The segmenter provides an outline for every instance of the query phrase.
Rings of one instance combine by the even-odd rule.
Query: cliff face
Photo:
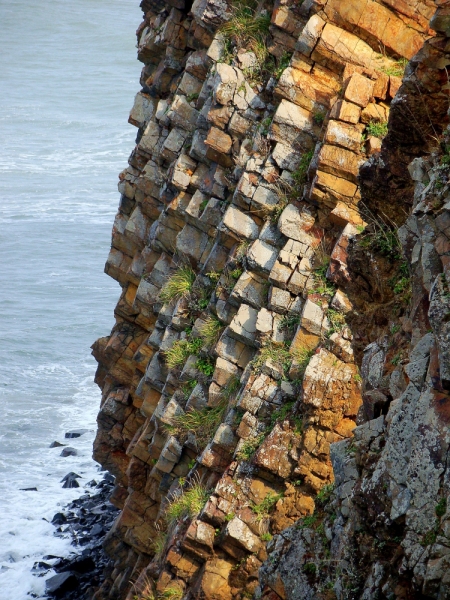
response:
[[[446,137],[450,22],[448,3],[341,0],[229,4],[216,0],[156,2],[143,0],[144,20],[138,30],[138,57],[145,65],[129,122],[138,127],[137,144],[120,179],[121,199],[105,271],[122,285],[113,332],[93,345],[103,395],[93,456],[117,478],[112,501],[122,511],[104,544],[114,562],[96,599],[204,598],[209,600],[254,598],[450,598],[446,571],[450,557],[450,520],[445,509],[449,483],[447,464],[450,375],[449,346],[449,141]]]

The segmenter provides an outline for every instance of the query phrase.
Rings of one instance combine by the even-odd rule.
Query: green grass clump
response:
[[[314,150],[310,150],[302,155],[299,165],[295,171],[292,174],[295,184],[298,189],[306,183],[308,170],[314,154]]]
[[[269,30],[271,19],[270,14],[259,15],[255,15],[256,3],[240,1],[232,3],[231,10],[232,15],[230,20],[226,22],[220,27],[220,31],[225,39],[239,49],[244,47],[248,50],[253,51],[259,64],[264,62],[268,54],[266,40]]]
[[[324,506],[330,499],[335,487],[335,483],[331,483],[326,485],[318,492],[316,500],[322,506]]]
[[[261,348],[260,352],[251,362],[254,370],[258,373],[260,373],[267,362],[270,361],[278,369],[282,372],[283,376],[286,378],[292,363],[293,357],[288,347],[274,343],[273,341],[269,339],[265,343]]]
[[[447,499],[445,498],[441,498],[435,508],[435,512],[438,517],[441,518],[446,513],[447,505]]]
[[[396,63],[388,67],[381,67],[381,71],[387,75],[392,76],[403,77],[406,67],[408,63],[408,59],[404,58],[400,58]]]
[[[311,359],[315,352],[315,350],[304,347],[300,348],[292,350],[292,355],[297,364],[297,371],[303,376]]]
[[[254,455],[256,451],[263,441],[265,437],[264,432],[256,437],[245,440],[242,446],[238,452],[237,451],[236,458],[239,460],[246,461],[250,461]]]
[[[186,296],[191,292],[196,276],[194,270],[189,266],[182,266],[168,279],[160,291],[159,297],[163,303],[168,303]]]
[[[186,413],[172,417],[171,424],[164,426],[167,432],[178,437],[183,441],[186,439],[189,433],[194,434],[197,445],[201,450],[209,443],[221,422],[227,406],[228,405],[223,399],[216,407],[207,407],[200,409],[189,409]]]
[[[268,532],[261,535],[260,538],[262,541],[267,542],[271,540],[273,536]]]
[[[327,318],[330,324],[330,328],[329,333],[330,335],[334,333],[342,330],[346,323],[345,319],[345,315],[337,310],[329,308],[326,313]]]
[[[215,367],[215,362],[213,358],[208,356],[209,357],[200,357],[196,363],[196,367],[200,372],[209,377],[214,373]]]
[[[367,134],[381,139],[385,137],[388,132],[388,126],[387,122],[370,121],[366,127]]]
[[[165,515],[166,520],[170,527],[186,516],[192,518],[199,514],[204,506],[209,497],[210,493],[201,483],[195,482],[188,490],[184,491],[184,490],[171,501],[166,508]]]
[[[165,588],[162,592],[159,593],[158,598],[162,600],[182,600],[184,593],[183,589],[178,585],[175,584]]]
[[[203,341],[199,338],[195,338],[192,340],[179,340],[174,343],[171,348],[165,351],[164,355],[167,366],[171,369],[175,368],[184,364],[189,356],[197,354],[203,345]]]
[[[158,531],[151,541],[151,550],[153,551],[155,559],[159,559],[162,555],[164,551],[168,537],[168,532]]]
[[[260,521],[265,518],[267,518],[277,502],[283,497],[283,493],[276,494],[272,493],[268,493],[265,497],[261,502],[257,504],[253,504],[251,507],[252,512],[257,515],[257,520]]]

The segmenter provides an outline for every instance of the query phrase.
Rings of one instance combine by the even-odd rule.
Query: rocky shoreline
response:
[[[56,529],[55,535],[62,537],[71,536],[74,549],[73,553],[66,557],[47,555],[40,561],[35,563],[33,569],[34,574],[41,577],[47,575],[50,570],[54,570],[55,574],[46,581],[46,598],[62,600],[87,600],[92,597],[98,587],[111,560],[106,556],[103,550],[103,540],[105,534],[110,528],[119,511],[109,501],[114,484],[114,477],[108,473],[102,476],[102,480],[98,482],[94,480],[88,483],[86,493],[74,500],[61,511],[54,515],[52,522]],[[68,473],[63,480],[65,487],[78,487],[77,473]]]

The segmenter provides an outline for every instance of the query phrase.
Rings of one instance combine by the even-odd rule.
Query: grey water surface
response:
[[[125,167],[137,130],[126,123],[138,84],[140,67],[135,58],[135,31],[141,18],[138,0],[33,0],[0,0],[0,401],[0,600],[25,600],[30,592],[39,597],[44,591],[44,579],[30,574],[32,564],[46,554],[63,554],[69,550],[69,539],[57,539],[48,521],[60,506],[85,492],[84,485],[99,473],[90,455],[100,394],[93,381],[96,365],[90,354],[90,346],[98,336],[107,335],[113,323],[113,308],[119,294],[118,284],[102,273],[109,248],[111,228],[118,201],[117,174]],[[64,431],[82,427],[91,432],[69,442],[80,452],[76,457],[61,458],[59,448],[48,448],[54,439],[64,442]],[[69,470],[81,474],[79,490],[62,490],[60,480]],[[37,492],[20,490],[26,487],[37,487]]]

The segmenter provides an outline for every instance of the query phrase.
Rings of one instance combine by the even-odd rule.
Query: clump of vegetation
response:
[[[202,373],[208,377],[214,373],[215,367],[215,362],[213,358],[209,356],[205,357],[201,357],[197,360],[196,364],[196,368]]]
[[[261,434],[255,437],[246,439],[238,452],[237,451],[236,458],[239,460],[246,461],[250,461],[254,455],[256,451],[263,441],[265,437],[265,433],[261,433]]]
[[[268,517],[271,511],[275,506],[278,501],[283,497],[283,493],[276,494],[268,493],[262,501],[258,504],[254,504],[250,507],[253,513],[257,515],[257,521],[260,521]]]
[[[214,407],[206,407],[199,409],[191,409],[183,414],[177,415],[171,418],[171,424],[164,426],[165,430],[172,435],[176,435],[182,442],[186,439],[189,433],[193,434],[199,449],[203,449],[209,442],[212,438],[221,422],[227,406],[226,400],[222,400]]]
[[[315,564],[311,562],[304,564],[302,569],[305,574],[310,575],[315,575],[317,570],[317,568]]]
[[[199,338],[195,338],[191,340],[178,340],[167,350],[164,353],[165,360],[167,365],[170,369],[175,368],[184,364],[189,356],[197,354],[200,350],[204,342]]]
[[[408,63],[408,59],[404,58],[401,58],[395,62],[395,63],[388,67],[381,67],[381,71],[387,75],[392,76],[403,77],[406,67]]]
[[[163,531],[158,531],[151,541],[150,547],[154,554],[154,558],[157,559],[161,558],[165,548],[168,537],[168,533]]]
[[[273,71],[273,76],[278,80],[279,80],[283,72],[289,65],[290,61],[292,57],[292,53],[289,53],[285,51],[281,57],[279,58],[277,64],[274,66]]]
[[[210,314],[206,319],[199,329],[199,334],[201,338],[206,346],[211,347],[215,346],[219,339],[225,327],[217,316]]]
[[[260,536],[260,539],[265,542],[269,542],[272,538],[273,537],[268,531]]]
[[[184,593],[183,589],[179,584],[174,584],[168,587],[167,587],[158,595],[160,600],[182,600]]]
[[[282,317],[279,323],[278,328],[279,331],[285,331],[293,335],[297,327],[300,322],[300,314],[290,314]]]
[[[181,391],[182,391],[185,398],[187,400],[196,386],[198,382],[194,379],[189,379],[189,380],[183,383],[180,387]]]
[[[257,373],[261,372],[266,363],[269,361],[281,372],[284,378],[286,378],[292,363],[293,357],[287,346],[277,344],[270,339],[268,339],[261,348],[260,352],[252,361],[253,368]]]
[[[322,111],[321,111],[314,113],[313,118],[314,123],[319,126],[323,126],[322,125],[325,119],[326,115],[327,114]]]
[[[162,302],[167,303],[186,297],[191,292],[196,276],[194,270],[189,266],[182,266],[172,275],[168,279],[160,291],[159,296]]]
[[[233,376],[222,389],[221,393],[221,397],[228,402],[234,399],[239,389],[241,384],[239,378],[235,376]]]
[[[301,188],[306,182],[308,170],[314,154],[314,150],[310,150],[302,155],[300,162],[296,170],[292,174],[293,179],[296,187],[299,192]]]
[[[381,122],[372,120],[368,123],[366,127],[366,131],[368,135],[376,137],[382,139],[385,137],[388,132],[388,126],[387,122]]]
[[[186,516],[192,518],[200,513],[209,497],[210,491],[203,486],[199,481],[195,481],[191,487],[187,490],[183,490],[170,501],[166,508],[165,517],[169,526],[173,525]]]
[[[335,487],[335,483],[333,483],[325,485],[317,494],[316,500],[319,504],[319,505],[323,506],[328,503],[330,499]]]
[[[437,517],[441,518],[446,513],[447,507],[447,499],[445,498],[441,498],[435,508],[435,512],[437,516]]]
[[[346,323],[345,319],[345,315],[337,310],[329,308],[326,313],[327,318],[330,324],[329,336],[336,332],[338,332],[342,330]]]
[[[247,240],[242,240],[239,244],[236,249],[235,257],[237,262],[238,261],[241,265],[242,264],[247,255],[249,246],[250,246],[250,242]]]
[[[232,3],[231,10],[231,18],[221,26],[220,31],[225,39],[227,40],[238,49],[245,47],[254,53],[259,64],[263,64],[268,54],[266,40],[269,30],[271,19],[269,14],[255,15],[257,3],[250,1],[241,1]]]
[[[306,347],[302,347],[300,348],[296,348],[292,351],[292,355],[297,365],[297,371],[302,377],[310,361],[315,352],[315,349],[310,349]]]

